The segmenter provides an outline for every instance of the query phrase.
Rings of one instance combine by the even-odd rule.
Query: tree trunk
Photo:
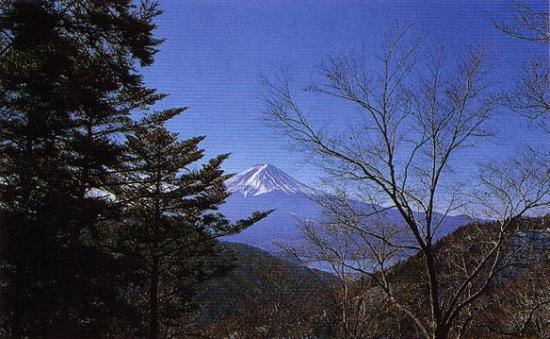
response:
[[[153,265],[151,275],[151,281],[149,301],[150,314],[149,331],[149,339],[155,339],[159,338],[159,319],[158,296],[159,279],[160,271],[160,259],[157,255],[153,259]]]
[[[12,336],[14,339],[18,339],[22,338],[22,322],[21,324],[22,309],[21,311],[22,306],[20,301],[22,294],[22,283],[21,274],[20,269],[21,271],[21,266],[16,264],[16,268],[15,291],[15,301],[13,317],[12,322],[13,320],[12,331]]]
[[[450,327],[446,325],[437,325],[437,326],[434,333],[434,339],[446,339],[448,336]]]
[[[426,247],[424,251],[425,262],[426,268],[428,275],[428,280],[430,292],[430,303],[432,318],[436,325],[436,334],[440,326],[441,318],[441,309],[439,303],[439,284],[436,269],[435,256],[431,244],[431,239],[429,239]]]

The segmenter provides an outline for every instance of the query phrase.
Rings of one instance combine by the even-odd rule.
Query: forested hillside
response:
[[[277,259],[265,252],[246,245],[230,244],[228,249],[237,253],[236,269],[224,278],[208,283],[196,300],[203,306],[197,316],[200,326],[187,330],[192,333],[214,337],[270,338],[277,337],[340,337],[344,335],[354,338],[378,337],[407,338],[413,334],[420,337],[413,321],[390,301],[371,278],[357,274],[339,276],[313,270]],[[519,253],[517,260],[509,262],[498,269],[498,275],[490,285],[486,294],[459,319],[456,336],[489,338],[522,337],[547,338],[550,324],[550,218],[544,217],[516,221],[517,235],[507,245],[505,250]],[[479,261],[483,252],[479,249],[483,241],[478,238],[477,228],[482,227],[492,232],[499,226],[495,223],[467,224],[436,243],[435,250],[438,256],[438,264],[444,277],[440,289],[454,289],[454,267],[461,265],[463,261]],[[386,272],[378,273],[377,277],[384,276],[395,288],[395,298],[403,305],[427,318],[429,306],[421,304],[427,296],[421,294],[429,291],[421,274],[422,256],[418,254],[397,264]],[[459,255],[461,248],[468,248],[469,255],[465,258]]]

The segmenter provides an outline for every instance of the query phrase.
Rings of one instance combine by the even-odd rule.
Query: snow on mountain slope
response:
[[[286,193],[293,194],[300,193],[308,195],[316,194],[317,191],[303,184],[290,176],[281,170],[269,164],[262,164],[253,167],[240,174],[233,177],[226,181],[226,186],[230,192],[239,192],[245,197],[250,195],[255,196],[275,191],[280,191]]]
[[[221,211],[231,220],[236,220],[247,217],[255,211],[275,210],[270,216],[238,234],[222,238],[226,241],[243,243],[257,247],[272,253],[277,253],[281,251],[280,244],[300,245],[303,238],[299,225],[300,220],[320,220],[322,216],[322,210],[315,200],[316,196],[324,193],[305,185],[274,166],[265,164],[255,166],[227,180],[226,185],[231,194],[226,203],[221,207]],[[457,228],[471,221],[466,216],[447,216],[439,229],[437,237],[441,237],[452,232]],[[390,210],[385,212],[386,216],[394,222],[401,222],[402,219],[397,210]],[[357,207],[371,210],[373,206],[356,200]],[[443,217],[439,213],[434,218]]]
[[[307,186],[272,165],[262,164],[253,167],[227,180],[226,185],[228,189],[232,193],[226,203],[221,208],[222,212],[231,220],[235,220],[249,216],[253,211],[275,210],[269,217],[236,235],[223,238],[227,241],[245,243],[274,253],[280,251],[279,244],[284,243],[290,243],[294,244],[300,241],[302,236],[297,224],[300,219],[318,219],[321,212],[320,208],[312,198],[321,192]]]

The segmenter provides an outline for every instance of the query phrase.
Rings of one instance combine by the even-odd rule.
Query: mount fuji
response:
[[[320,193],[296,180],[281,170],[269,164],[262,164],[253,167],[233,177],[226,181],[226,185],[229,191],[233,193],[240,193],[243,197],[252,196],[257,196],[276,191],[282,192],[288,194],[295,194],[312,195]]]
[[[315,197],[326,193],[303,184],[283,171],[270,164],[260,164],[234,176],[226,181],[226,187],[232,193],[225,204],[221,206],[221,211],[231,220],[237,220],[248,216],[255,211],[274,210],[268,217],[236,235],[224,237],[224,241],[242,243],[260,248],[276,255],[281,252],[280,244],[299,245],[302,241],[302,234],[298,224],[299,220],[320,220],[322,215],[322,209],[315,200]],[[460,226],[464,225],[473,220],[465,216],[447,216],[440,228],[438,238],[450,233]],[[392,220],[400,220],[397,210],[389,210],[384,212]],[[372,210],[372,205],[356,201],[360,205],[364,205],[365,210]]]
[[[320,192],[300,182],[274,166],[266,164],[261,164],[253,167],[227,180],[226,187],[232,193],[225,204],[221,207],[221,211],[231,220],[237,220],[249,216],[253,211],[275,210],[268,217],[238,234],[223,238],[225,241],[242,243],[254,246],[272,253],[280,252],[279,243],[295,243],[301,241],[301,232],[297,224],[298,220],[309,219],[318,219],[321,215],[321,209],[312,198]]]

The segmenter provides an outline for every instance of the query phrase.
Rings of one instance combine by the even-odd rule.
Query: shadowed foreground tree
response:
[[[98,222],[116,217],[117,210],[110,201],[89,193],[97,189],[105,189],[109,176],[122,163],[121,133],[133,127],[129,116],[132,110],[146,108],[163,97],[144,85],[137,66],[150,66],[159,41],[151,35],[155,27],[152,21],[160,12],[154,1],[6,0],[0,2],[0,209],[3,246],[0,250],[2,289],[3,298],[0,320],[4,336],[60,337],[101,336],[115,319],[129,315],[123,301],[118,298],[118,287],[124,284],[126,263],[99,249],[96,238]]]
[[[548,207],[550,188],[548,166],[535,155],[513,162],[515,167],[490,165],[485,168],[476,184],[482,190],[473,198],[471,193],[476,186],[460,182],[461,177],[451,170],[452,161],[462,150],[476,141],[490,136],[489,121],[496,105],[485,80],[484,50],[469,50],[451,66],[445,58],[421,54],[420,44],[408,38],[408,28],[398,28],[386,36],[379,58],[367,59],[345,56],[330,58],[321,69],[326,82],[308,87],[308,92],[328,96],[361,113],[355,116],[351,127],[342,130],[316,127],[311,113],[303,111],[288,82],[266,82],[270,95],[268,99],[268,119],[300,149],[309,153],[328,175],[349,185],[361,200],[396,210],[407,230],[406,244],[408,250],[418,251],[422,260],[416,278],[418,282],[407,287],[417,290],[419,309],[401,301],[399,289],[395,289],[386,275],[350,266],[371,278],[399,312],[406,315],[421,336],[428,338],[446,338],[456,333],[457,319],[484,294],[497,274],[508,261],[503,249],[507,239],[515,232],[515,221],[531,210]],[[497,220],[498,229],[482,242],[480,253],[462,267],[454,267],[449,273],[434,247],[438,230],[447,215],[466,205],[475,206],[476,211],[489,214]],[[382,264],[388,264],[387,255],[398,251],[403,244],[396,244],[386,235],[372,232],[372,240],[363,242],[376,260],[379,272]],[[468,248],[458,249],[463,257],[468,257]]]
[[[181,336],[185,334],[178,331],[185,313],[192,309],[191,298],[200,283],[224,273],[230,268],[228,253],[219,246],[216,238],[237,233],[267,216],[270,212],[256,212],[250,218],[231,223],[217,210],[229,195],[224,183],[230,176],[223,173],[221,166],[227,155],[218,156],[199,167],[196,163],[204,157],[204,151],[198,147],[204,136],[182,141],[177,140],[177,135],[166,130],[162,124],[156,124],[143,128],[137,127],[134,135],[128,135],[126,168],[117,175],[111,192],[123,209],[122,221],[106,224],[105,234],[113,238],[112,252],[137,264],[137,273],[126,295],[142,314],[136,335],[146,335],[150,338]]]

